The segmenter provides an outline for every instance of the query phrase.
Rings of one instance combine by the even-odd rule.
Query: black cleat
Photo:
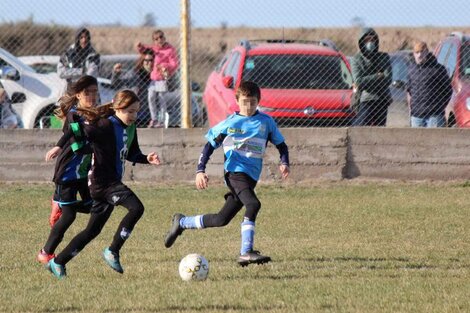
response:
[[[184,230],[180,225],[180,220],[184,217],[186,217],[182,214],[178,213],[173,215],[171,228],[170,229],[165,238],[164,243],[166,248],[170,248],[173,244],[179,235],[181,235]]]
[[[263,264],[267,263],[271,261],[271,259],[269,256],[265,256],[261,255],[259,251],[253,250],[252,250],[243,255],[240,255],[237,261],[238,264],[243,267],[247,266],[250,264]]]

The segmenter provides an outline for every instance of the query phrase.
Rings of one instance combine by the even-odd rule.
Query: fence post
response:
[[[180,84],[181,92],[181,107],[182,111],[181,118],[181,124],[182,128],[190,128],[192,124],[191,121],[191,101],[190,78],[190,56],[189,51],[190,29],[190,7],[189,0],[181,0],[181,66],[181,86]]]

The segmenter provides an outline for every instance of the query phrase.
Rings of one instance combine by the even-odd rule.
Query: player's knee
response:
[[[134,205],[131,209],[132,210],[134,215],[139,218],[143,215],[145,210],[143,205],[140,201]]]
[[[254,221],[256,220],[256,217],[261,208],[261,204],[259,200],[254,200],[249,203],[245,204],[246,210],[245,218],[246,216],[249,220]]]

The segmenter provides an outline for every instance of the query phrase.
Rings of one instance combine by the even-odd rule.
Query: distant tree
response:
[[[152,12],[149,12],[144,15],[143,21],[141,26],[148,27],[154,27],[157,25],[157,21],[156,23],[157,18],[155,16]]]

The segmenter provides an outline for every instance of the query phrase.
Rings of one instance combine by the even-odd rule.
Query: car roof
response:
[[[26,64],[45,63],[56,64],[59,62],[60,56],[56,55],[30,55],[28,56],[19,56],[18,58]]]
[[[336,56],[340,54],[336,51],[328,47],[311,44],[305,44],[293,43],[289,44],[275,43],[264,43],[255,45],[250,48],[247,53],[248,55],[271,54],[304,54],[327,55]]]
[[[326,55],[331,55],[336,56],[340,54],[334,42],[328,39],[318,40],[319,41],[305,40],[275,39],[254,39],[250,40],[242,39],[238,47],[246,48],[248,55],[273,54],[303,54]]]

